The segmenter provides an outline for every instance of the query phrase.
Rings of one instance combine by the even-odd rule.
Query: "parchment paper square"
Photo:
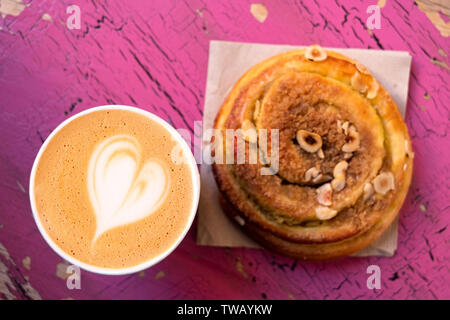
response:
[[[300,48],[303,46],[275,45],[246,43],[219,41],[210,41],[208,70],[203,123],[203,131],[212,128],[215,117],[229,91],[237,80],[253,65],[279,53]],[[210,165],[201,164],[201,193],[198,213],[197,238],[197,244],[213,246],[261,248],[258,244],[248,237],[223,214],[218,198],[218,189]],[[330,48],[333,50],[355,59],[367,67],[377,79],[390,93],[404,116],[406,108],[411,61],[412,59],[408,52],[379,50],[357,49],[344,49]],[[368,247],[354,254],[356,256],[391,256],[395,253],[397,246],[398,220],[396,219],[380,238],[375,241]]]

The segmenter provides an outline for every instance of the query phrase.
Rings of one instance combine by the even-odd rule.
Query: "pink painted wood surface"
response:
[[[413,1],[388,1],[382,9],[381,29],[369,33],[365,26],[367,6],[376,1],[288,1],[281,3],[265,1],[269,14],[262,24],[250,14],[250,1],[75,1],[81,8],[81,30],[68,30],[66,7],[75,2],[55,0],[25,1],[28,5],[18,16],[8,15],[0,19],[0,265],[9,271],[0,270],[0,298],[7,298],[4,287],[8,288],[10,298],[79,299],[97,298],[168,299],[238,299],[358,299],[450,298],[450,243],[448,226],[450,209],[449,138],[449,39],[442,36],[433,24]],[[409,51],[413,58],[408,108],[406,118],[416,155],[413,183],[401,213],[399,232],[399,249],[393,258],[350,258],[327,262],[299,262],[260,250],[199,247],[195,244],[195,226],[173,255],[143,274],[111,277],[82,272],[82,290],[68,290],[65,281],[56,275],[57,265],[63,261],[44,243],[32,219],[27,190],[32,162],[42,142],[59,123],[71,115],[94,106],[108,104],[134,105],[155,113],[179,128],[193,129],[193,121],[202,119],[209,41],[213,39],[303,45],[318,43],[324,46],[403,50]],[[381,268],[382,287],[378,290],[368,290],[366,268],[373,263]],[[45,12],[53,19],[41,19]]]

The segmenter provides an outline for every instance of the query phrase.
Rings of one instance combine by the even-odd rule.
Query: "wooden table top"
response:
[[[450,260],[449,215],[450,211],[449,124],[449,34],[450,26],[448,1],[428,0],[387,0],[378,2],[381,12],[381,29],[369,30],[366,25],[368,1],[286,1],[282,3],[263,1],[264,5],[250,6],[258,1],[118,1],[76,1],[81,13],[81,29],[69,29],[67,7],[74,2],[63,0],[0,0],[0,229],[0,298],[15,299],[242,299],[450,299]],[[192,130],[194,121],[202,119],[209,44],[210,39],[265,43],[303,45],[319,43],[323,46],[408,51],[413,58],[406,118],[416,155],[413,182],[401,212],[397,253],[392,257],[349,258],[327,262],[302,262],[278,256],[265,250],[200,247],[195,244],[195,224],[175,252],[162,262],[144,272],[126,276],[103,276],[81,271],[81,290],[69,290],[66,285],[65,264],[49,247],[39,233],[32,217],[27,190],[32,163],[43,141],[60,122],[74,114],[91,107],[108,104],[133,105],[157,114],[178,128]],[[369,265],[379,265],[381,272],[381,289],[369,290],[366,285]]]

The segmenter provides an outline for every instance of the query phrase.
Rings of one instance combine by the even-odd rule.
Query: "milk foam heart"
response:
[[[170,181],[164,164],[155,159],[148,159],[144,162],[141,156],[141,148],[139,142],[130,135],[115,135],[101,142],[95,149],[90,159],[87,178],[88,192],[96,216],[97,224],[96,232],[92,244],[105,232],[113,228],[135,222],[148,216],[156,211],[166,197]]]
[[[147,267],[170,252],[179,243],[193,219],[198,199],[198,174],[193,163],[184,161],[174,162],[172,158],[173,150],[179,150],[178,145],[184,145],[182,156],[190,157],[187,145],[177,138],[170,127],[151,115],[134,108],[113,106],[83,112],[55,130],[44,144],[33,167],[30,182],[30,198],[35,218],[46,240],[69,262],[94,272],[103,272],[105,268],[107,274],[121,274],[130,270],[140,271],[141,266]]]

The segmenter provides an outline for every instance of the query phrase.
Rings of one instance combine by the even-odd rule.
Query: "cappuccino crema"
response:
[[[64,252],[85,264],[103,268],[127,268],[141,264],[165,253],[175,244],[186,229],[194,203],[193,198],[193,173],[187,161],[173,161],[173,150],[180,150],[179,143],[164,126],[144,115],[121,109],[103,109],[85,114],[71,121],[54,135],[42,153],[35,170],[33,190],[35,210],[42,227],[55,244]]]

